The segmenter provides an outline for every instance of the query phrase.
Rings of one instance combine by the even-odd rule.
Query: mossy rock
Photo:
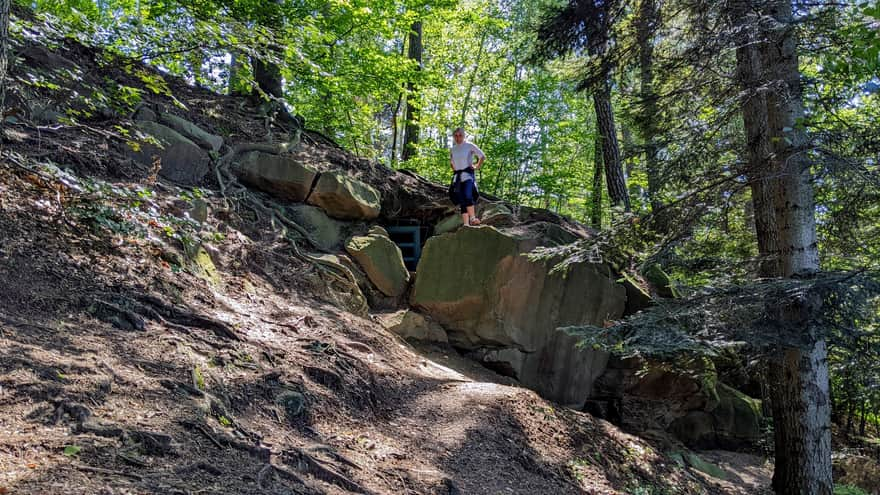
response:
[[[374,229],[374,233],[364,236],[356,236],[351,238],[346,242],[345,249],[358,263],[363,269],[370,280],[384,295],[391,297],[399,297],[407,290],[410,278],[409,273],[405,266],[400,249],[389,237]]]
[[[318,249],[326,251],[332,251],[338,248],[345,239],[348,228],[345,223],[331,218],[320,208],[314,206],[302,204],[287,208],[290,218],[306,230]]]
[[[679,295],[670,276],[664,271],[660,264],[655,263],[645,267],[643,274],[645,278],[652,286],[659,296],[667,298],[677,298]]]
[[[738,448],[751,445],[760,439],[761,431],[760,427],[762,418],[761,401],[750,397],[720,382],[716,387],[718,399],[717,405],[709,411],[714,420],[716,434],[719,446],[729,448]]]

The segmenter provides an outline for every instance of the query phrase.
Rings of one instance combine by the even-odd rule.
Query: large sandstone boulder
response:
[[[210,158],[206,152],[190,140],[167,126],[153,122],[143,121],[137,123],[138,129],[158,141],[159,145],[148,143],[142,143],[138,149],[130,151],[130,156],[135,160],[147,166],[152,166],[154,162],[154,157],[159,159],[160,165],[159,175],[172,181],[187,185],[197,185],[210,172]]]
[[[370,220],[378,217],[381,209],[381,197],[376,189],[367,184],[339,173],[327,172],[321,174],[311,194],[308,198],[308,203],[324,209],[330,217],[349,220]]]
[[[332,219],[321,209],[317,207],[303,204],[288,207],[287,211],[291,219],[304,228],[315,242],[317,248],[327,251],[331,251],[341,245],[347,235],[347,224],[343,222]]]
[[[159,122],[164,125],[171,128],[200,146],[211,151],[219,151],[223,143],[223,139],[219,136],[209,133],[201,128],[197,125],[187,120],[172,114],[163,113],[159,115]]]
[[[278,155],[256,151],[252,151],[242,154],[238,159],[234,169],[237,176],[243,183],[293,202],[303,202],[308,196],[317,175],[316,171],[290,156],[286,155]]]
[[[345,249],[357,262],[363,269],[373,284],[385,295],[391,297],[398,297],[404,294],[409,284],[410,276],[405,266],[401,251],[382,229],[374,229],[367,235],[353,237],[346,242]]]
[[[545,396],[567,404],[582,405],[589,395],[593,379],[603,371],[607,356],[603,351],[576,348],[577,339],[556,328],[577,325],[600,325],[623,315],[627,293],[605,265],[581,263],[571,266],[567,273],[551,273],[553,262],[530,261],[524,254],[541,245],[570,241],[574,236],[558,226],[543,223],[500,230],[492,227],[465,228],[429,239],[424,247],[410,303],[446,327],[452,344],[468,349],[493,349],[485,358],[507,366],[520,381]]]

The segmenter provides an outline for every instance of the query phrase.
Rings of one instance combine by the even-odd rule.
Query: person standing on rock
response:
[[[481,221],[476,216],[474,206],[479,196],[476,186],[475,171],[481,168],[485,160],[485,155],[479,147],[465,140],[465,132],[461,127],[454,129],[453,136],[454,144],[451,150],[451,165],[453,172],[453,176],[449,191],[451,200],[460,207],[464,226],[479,225]],[[473,162],[476,156],[476,163]]]

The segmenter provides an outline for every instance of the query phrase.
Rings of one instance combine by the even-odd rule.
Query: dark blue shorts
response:
[[[474,206],[475,203],[474,198],[475,184],[474,180],[466,180],[459,184],[459,197],[461,212],[466,214],[468,206]]]

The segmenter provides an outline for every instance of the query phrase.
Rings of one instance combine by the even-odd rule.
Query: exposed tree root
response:
[[[286,450],[282,454],[283,461],[287,464],[296,466],[297,471],[306,472],[325,482],[333,484],[350,491],[358,493],[372,493],[362,486],[323,462],[307,453],[301,449],[295,448]]]

